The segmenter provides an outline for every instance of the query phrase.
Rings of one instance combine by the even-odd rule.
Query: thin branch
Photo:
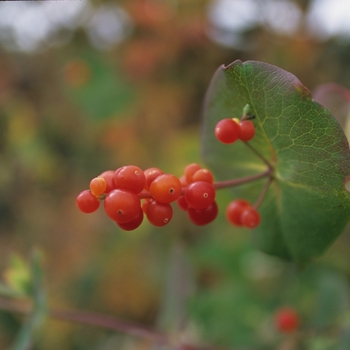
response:
[[[217,182],[213,184],[215,189],[220,189],[232,187],[241,186],[240,185],[255,181],[265,177],[270,176],[272,172],[272,168],[268,168],[268,169],[258,174],[253,175],[237,179],[234,179],[225,181]]]
[[[263,156],[248,142],[244,142],[247,147],[253,152],[267,165],[269,169],[272,169],[273,168],[269,161]]]
[[[51,309],[49,314],[52,318],[59,319],[64,321],[68,321],[87,324],[113,330],[115,331],[119,331],[132,336],[139,337],[150,340],[157,343],[170,343],[169,337],[163,334],[153,331],[141,326],[122,320],[116,318],[111,316],[90,312],[83,311],[61,310]]]
[[[73,322],[95,326],[120,332],[133,336],[149,340],[159,344],[165,344],[180,349],[188,349],[190,344],[181,343],[176,345],[173,338],[161,333],[150,330],[145,327],[107,315],[91,312],[72,310],[64,310],[52,309],[47,313],[51,317],[63,321]],[[31,304],[28,299],[26,302],[0,297],[0,311],[2,310],[27,315],[31,312]],[[190,348],[194,350],[233,350],[232,348],[220,347],[208,345],[202,345],[198,346],[194,345],[190,345]]]
[[[261,192],[258,199],[257,200],[254,204],[253,206],[256,210],[260,206],[262,202],[265,197],[269,187],[273,179],[271,176],[268,179]]]
[[[81,323],[113,330],[125,333],[132,336],[139,337],[150,340],[157,343],[170,343],[169,337],[163,334],[153,331],[141,326],[107,315],[97,313],[74,310],[62,310],[52,309],[48,311],[48,315],[53,318],[65,321]],[[20,303],[4,297],[0,297],[0,309],[21,314],[28,315],[31,311],[31,303]]]

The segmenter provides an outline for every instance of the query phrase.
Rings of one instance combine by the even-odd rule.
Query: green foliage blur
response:
[[[229,191],[218,193],[219,218],[207,227],[197,227],[190,223],[185,213],[175,207],[173,221],[165,228],[156,228],[145,222],[134,232],[123,232],[100,210],[90,216],[79,212],[75,204],[77,194],[88,187],[90,180],[104,171],[135,163],[141,168],[158,167],[179,177],[188,163],[197,162],[202,164],[200,139],[202,106],[206,89],[217,66],[237,60],[258,60],[273,64],[293,73],[311,90],[320,84],[333,81],[350,88],[350,35],[317,36],[308,31],[305,22],[313,1],[268,1],[271,11],[281,5],[293,5],[301,16],[293,31],[287,32],[275,26],[277,18],[262,20],[259,12],[243,20],[241,27],[221,26],[209,15],[219,0],[120,0],[112,2],[85,0],[76,27],[71,22],[57,26],[46,37],[39,32],[44,26],[36,26],[34,31],[19,25],[26,22],[13,15],[15,5],[8,2],[0,10],[0,141],[0,295],[26,301],[32,296],[38,308],[35,326],[23,334],[24,317],[0,306],[0,349],[22,349],[18,336],[31,337],[33,350],[49,350],[169,349],[118,332],[46,318],[44,308],[85,310],[108,314],[181,338],[194,345],[207,344],[233,349],[287,349],[338,350],[350,348],[350,277],[349,233],[345,232],[324,257],[303,270],[257,251],[249,231],[230,227],[224,217],[225,207],[232,198]],[[279,334],[274,325],[273,316],[276,309],[288,305],[299,311],[301,319],[301,331],[291,334]],[[33,7],[46,6],[45,1],[18,5],[18,13],[28,13],[27,24]],[[16,30],[4,25],[6,13],[13,16]],[[44,255],[30,267],[33,249]],[[31,284],[30,279],[43,273],[43,283]],[[229,7],[233,14],[241,8],[243,1],[232,1],[238,8]],[[60,10],[46,7],[46,15]],[[76,2],[64,2],[67,7]],[[287,21],[289,12],[283,11]]]

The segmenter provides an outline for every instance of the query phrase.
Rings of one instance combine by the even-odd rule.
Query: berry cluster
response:
[[[90,181],[90,189],[82,191],[77,197],[76,202],[79,209],[85,213],[92,213],[100,207],[100,200],[104,200],[104,209],[107,215],[117,223],[119,227],[125,230],[133,230],[140,226],[145,215],[150,223],[158,227],[167,225],[171,220],[174,212],[171,203],[176,201],[181,209],[186,210],[191,221],[198,225],[204,225],[213,221],[218,213],[218,207],[215,201],[215,190],[213,184],[213,176],[209,170],[201,168],[198,164],[190,164],[185,169],[185,174],[179,179],[174,175],[165,173],[157,168],[150,168],[144,171],[133,165],[123,166],[115,171],[111,170],[104,172]]]
[[[213,174],[207,169],[202,168],[199,164],[193,163],[186,166],[183,175],[179,178],[172,174],[164,173],[160,168],[150,168],[144,171],[135,165],[122,166],[116,170],[109,170],[104,172],[90,181],[90,189],[82,191],[76,199],[77,206],[83,213],[92,213],[99,208],[101,200],[104,200],[104,209],[107,215],[121,228],[125,230],[133,230],[140,226],[145,216],[152,225],[160,227],[166,225],[171,221],[173,214],[172,203],[176,201],[179,207],[187,213],[190,220],[197,225],[205,225],[211,223],[218,216],[218,207],[215,200],[216,189],[234,186],[253,180],[249,178],[214,183]],[[246,142],[252,139],[255,134],[255,126],[249,119],[254,118],[249,114],[250,106],[246,105],[242,120],[234,119],[224,119],[218,122],[215,129],[215,134],[219,141],[228,144],[232,143],[239,139]],[[226,217],[231,224],[248,228],[254,228],[258,226],[261,220],[260,215],[256,209],[259,205],[263,196],[253,205],[245,200],[239,199],[232,201],[226,209]],[[268,176],[270,170],[259,175],[252,176],[256,179]]]

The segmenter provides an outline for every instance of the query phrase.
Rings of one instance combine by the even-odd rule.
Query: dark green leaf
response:
[[[303,264],[323,254],[341,233],[349,219],[350,211],[350,202],[348,193],[344,190],[344,180],[350,172],[350,160],[349,145],[342,129],[339,124],[326,108],[313,101],[310,92],[294,75],[279,68],[265,63],[250,61],[244,62],[236,61],[228,66],[223,66],[218,69],[214,76],[207,93],[204,112],[203,147],[205,160],[212,168],[219,180],[256,174],[266,169],[266,164],[242,142],[237,142],[233,145],[219,144],[214,135],[214,129],[217,122],[224,118],[240,118],[246,105],[249,103],[251,112],[255,117],[256,136],[248,143],[269,161],[274,170],[273,174],[274,180],[259,210],[262,216],[262,223],[254,232],[254,242],[264,252]],[[252,201],[257,199],[265,180],[260,181],[233,192],[237,196],[243,196]]]

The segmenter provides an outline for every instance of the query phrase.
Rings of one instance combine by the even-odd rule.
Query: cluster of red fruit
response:
[[[144,171],[133,165],[123,166],[115,171],[111,170],[104,172],[90,181],[90,189],[80,193],[76,200],[78,208],[85,213],[92,213],[100,207],[100,200],[104,200],[104,209],[107,215],[119,225],[123,230],[132,230],[137,228],[142,222],[145,215],[150,223],[156,226],[164,226],[169,223],[173,215],[173,210],[171,203],[176,201],[181,209],[186,210],[190,219],[197,225],[206,225],[215,219],[218,213],[218,209],[215,199],[215,189],[213,185],[213,175],[209,170],[201,168],[198,164],[190,164],[185,169],[185,173],[180,179],[171,174],[166,174],[158,168],[150,168]]]
[[[213,221],[218,215],[218,207],[215,200],[216,188],[212,174],[208,169],[204,169],[195,162],[185,167],[183,176],[178,178],[174,175],[165,173],[157,168],[150,168],[144,171],[137,166],[131,165],[121,167],[116,170],[109,170],[104,172],[90,181],[90,189],[82,192],[77,196],[76,203],[79,209],[85,213],[92,213],[100,207],[100,200],[104,200],[104,209],[107,215],[117,223],[119,227],[125,230],[133,230],[140,226],[145,216],[151,224],[159,227],[164,226],[171,221],[173,214],[171,203],[176,201],[179,207],[187,212],[189,218],[195,225],[206,225]],[[255,129],[253,124],[250,120],[222,119],[215,128],[215,135],[221,142],[231,143],[237,140],[248,141],[255,135]],[[253,228],[260,224],[260,216],[256,209],[247,201],[239,199],[229,203],[226,212],[227,220],[233,225]]]

